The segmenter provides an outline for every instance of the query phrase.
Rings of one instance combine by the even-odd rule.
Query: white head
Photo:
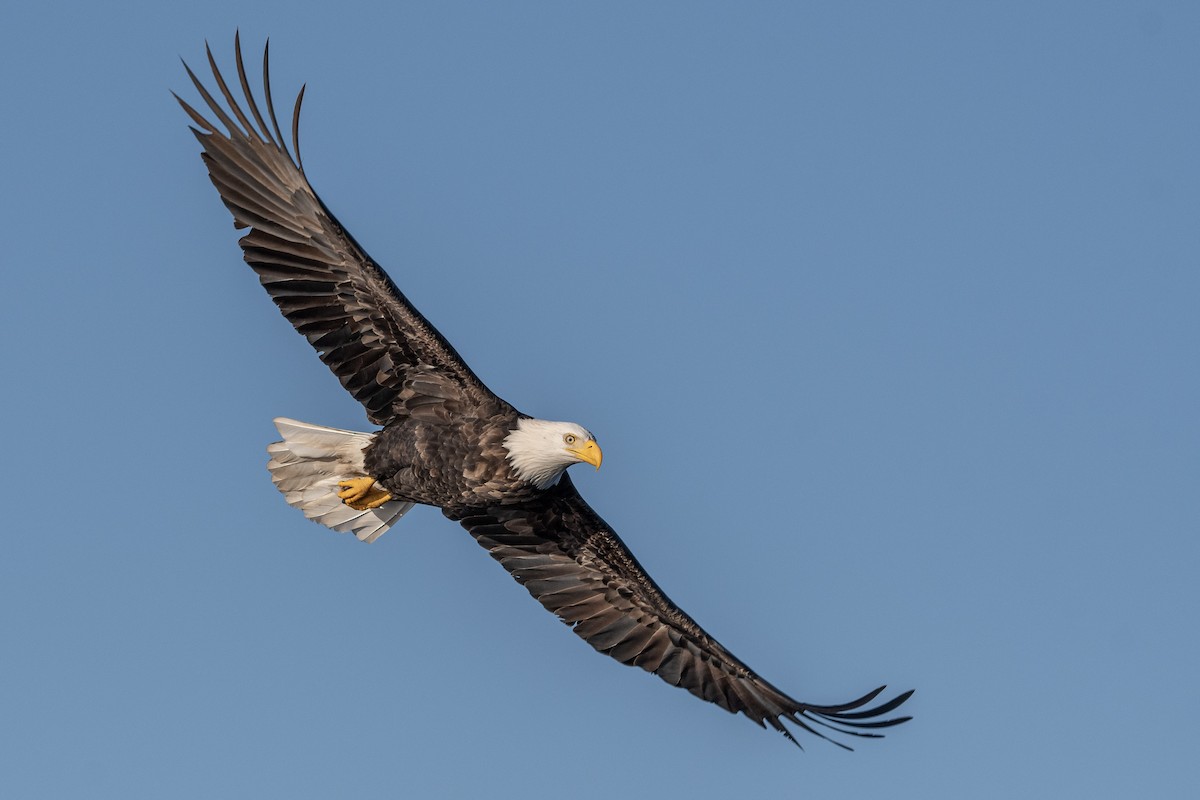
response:
[[[507,457],[518,477],[534,484],[541,490],[555,484],[565,469],[575,463],[583,462],[591,464],[599,469],[602,459],[602,453],[594,438],[587,430],[575,423],[550,421],[535,419],[521,419],[516,429],[511,431],[503,442],[509,453]]]

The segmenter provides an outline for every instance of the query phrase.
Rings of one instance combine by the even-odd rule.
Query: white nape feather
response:
[[[575,423],[550,421],[537,419],[520,419],[516,429],[510,432],[503,442],[509,452],[507,457],[518,477],[532,483],[539,489],[545,489],[555,484],[567,468],[581,459],[567,451],[564,436],[571,435],[577,437],[580,444],[594,438],[587,430]]]
[[[343,503],[337,495],[339,481],[366,475],[362,451],[374,439],[374,434],[341,430],[279,417],[274,421],[284,441],[270,444],[267,449],[271,457],[267,465],[273,481],[290,505],[299,509],[310,519],[339,532],[352,532],[362,541],[373,542],[412,507],[412,503],[390,501],[377,508],[359,511]]]

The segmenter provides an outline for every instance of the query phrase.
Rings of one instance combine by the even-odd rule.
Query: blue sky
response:
[[[826,4],[566,3],[300,3],[8,4],[0,14],[5,255],[5,533],[0,539],[0,794],[13,797],[652,796],[977,797],[1185,796],[1195,792],[1200,533],[1200,147],[1200,9],[1189,3]],[[249,52],[271,36],[276,102],[308,83],[302,141],[308,174],[330,207],[497,393],[532,415],[578,420],[601,438],[606,464],[575,481],[673,599],[761,674],[804,701],[836,703],[881,683],[915,689],[912,722],[850,755],[813,740],[801,754],[778,737],[596,654],[529,598],[463,531],[424,508],[370,547],[307,522],[273,490],[264,466],[274,415],[363,430],[365,417],[257,287],[169,89],[194,98],[177,58],[202,68],[205,38],[226,66],[237,27]]]

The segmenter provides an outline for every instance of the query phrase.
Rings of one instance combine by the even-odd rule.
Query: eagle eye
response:
[[[574,445],[576,441],[576,435],[568,433],[564,435],[564,442],[568,445]]]

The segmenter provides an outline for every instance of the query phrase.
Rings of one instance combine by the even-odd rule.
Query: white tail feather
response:
[[[375,509],[359,511],[345,505],[337,495],[339,481],[366,475],[362,452],[375,435],[320,426],[285,418],[276,418],[274,422],[284,441],[269,444],[267,450],[270,456],[267,467],[277,488],[282,492],[288,504],[301,510],[308,518],[339,532],[352,532],[362,541],[373,542],[415,505],[398,501],[390,501]]]

